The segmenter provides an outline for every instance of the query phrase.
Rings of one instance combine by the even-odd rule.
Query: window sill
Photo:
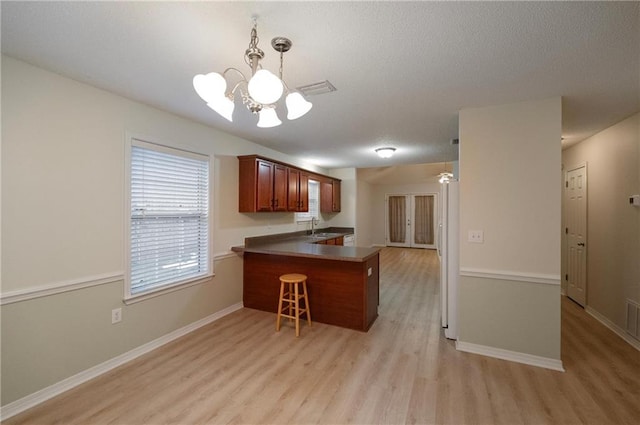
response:
[[[130,305],[153,298],[164,295],[191,287],[197,285],[208,282],[215,276],[215,272],[207,275],[196,278],[170,286],[144,293],[133,295],[125,296],[124,301],[125,305]]]

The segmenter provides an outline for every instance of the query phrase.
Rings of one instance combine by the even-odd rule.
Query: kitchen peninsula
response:
[[[344,234],[337,231],[323,231],[315,235],[308,235],[302,232],[251,238],[245,238],[245,246],[233,247],[232,250],[243,254],[243,302],[245,307],[276,313],[279,294],[279,276],[288,273],[301,273],[307,275],[307,281],[312,321],[329,324],[366,332],[376,319],[379,300],[379,249],[325,244],[321,242],[340,239]]]

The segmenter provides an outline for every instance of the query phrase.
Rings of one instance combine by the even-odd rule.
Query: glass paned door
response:
[[[435,228],[436,194],[393,194],[386,197],[386,245],[389,246],[422,248],[435,248]]]

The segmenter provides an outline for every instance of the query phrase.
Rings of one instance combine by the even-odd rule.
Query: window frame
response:
[[[126,138],[125,161],[124,202],[124,261],[125,265],[124,286],[124,303],[129,304],[141,301],[209,281],[214,275],[213,234],[213,177],[214,173],[213,166],[213,156],[189,150],[171,143],[159,142],[153,138],[127,134]],[[207,231],[208,238],[207,242],[206,271],[200,274],[176,281],[138,293],[131,294],[131,219],[131,202],[132,198],[131,187],[131,181],[132,151],[134,146],[172,155],[198,159],[207,161],[208,170]]]
[[[317,188],[317,198],[316,207],[317,205],[316,212],[316,216],[312,215],[310,205],[312,204],[308,201],[309,208],[309,212],[295,212],[295,221],[299,223],[305,222],[309,222],[313,219],[320,220],[320,183],[317,179],[310,178],[308,181],[308,194],[310,200],[311,191],[310,187],[312,181]]]

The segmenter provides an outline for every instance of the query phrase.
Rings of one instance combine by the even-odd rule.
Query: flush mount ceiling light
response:
[[[383,147],[375,149],[375,151],[381,159],[382,158],[388,158],[392,157],[396,150],[396,148],[392,147]]]
[[[251,67],[251,78],[247,79],[241,71],[235,68],[228,68],[221,74],[214,72],[205,75],[199,74],[193,78],[193,85],[195,90],[208,106],[229,121],[233,121],[234,97],[236,92],[240,93],[243,103],[252,113],[259,115],[257,126],[263,128],[274,127],[282,124],[276,112],[276,104],[286,90],[287,94],[285,101],[288,113],[286,118],[293,120],[305,115],[312,107],[312,103],[308,102],[299,92],[290,90],[282,78],[283,70],[283,54],[291,49],[292,43],[288,38],[282,37],[273,38],[271,42],[272,47],[280,54],[280,62],[279,77],[261,67],[260,60],[264,58],[264,53],[258,46],[257,23],[254,19],[249,46],[245,52],[245,62]],[[231,81],[228,76],[231,70],[237,78]],[[236,81],[234,85],[228,83]]]

